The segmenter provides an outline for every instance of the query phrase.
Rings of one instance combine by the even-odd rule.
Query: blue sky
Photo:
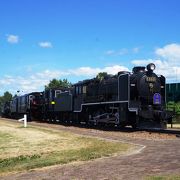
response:
[[[141,0],[93,0],[89,1],[79,0],[31,0],[27,1],[21,0],[0,0],[0,60],[1,64],[0,69],[0,95],[6,90],[14,93],[18,90],[25,92],[38,91],[43,90],[44,85],[48,83],[52,78],[66,78],[72,82],[93,77],[100,71],[106,71],[109,73],[114,74],[121,70],[131,70],[134,65],[145,65],[150,62],[156,63],[157,68],[156,72],[167,76],[167,82],[180,82],[180,0],[153,0],[149,1]]]

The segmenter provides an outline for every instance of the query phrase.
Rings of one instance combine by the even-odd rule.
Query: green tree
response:
[[[4,103],[13,99],[11,98],[13,97],[11,93],[7,91],[6,91],[3,96],[0,96],[0,112],[1,110],[1,109]]]
[[[71,83],[67,81],[69,80],[65,79],[62,80],[60,79],[58,80],[56,79],[52,79],[49,83],[49,84],[45,86],[45,89],[51,89],[65,87],[65,88],[70,87],[71,87]]]
[[[11,93],[7,91],[6,91],[3,96],[0,96],[0,103],[5,103],[6,101],[10,101],[12,98],[13,97]]]
[[[4,101],[10,101],[11,100],[13,96],[10,92],[6,91],[3,96]]]
[[[107,76],[108,75],[107,72],[99,72],[101,73],[97,73],[99,74],[95,77],[100,80],[100,81],[104,79],[106,75]]]

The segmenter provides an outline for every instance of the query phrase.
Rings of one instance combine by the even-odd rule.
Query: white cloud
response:
[[[47,42],[39,42],[39,46],[43,48],[52,48],[53,47],[51,42],[45,41]]]
[[[155,54],[167,61],[168,61],[172,64],[173,63],[178,63],[180,59],[180,44],[178,44],[172,43],[174,44],[169,44],[161,48],[157,48],[155,51]]]
[[[124,55],[130,53],[136,54],[139,53],[140,49],[140,47],[135,47],[131,49],[124,48],[117,50],[112,50],[114,49],[108,50],[104,53],[109,56],[119,56]]]
[[[167,82],[179,82],[180,80],[180,44],[174,43],[172,44],[168,44],[163,47],[159,48],[156,49],[154,53],[157,57],[158,58],[152,59],[134,60],[133,59],[132,64],[136,65],[140,65],[145,66],[149,63],[154,63],[156,66],[156,72],[163,75],[167,78]]]
[[[139,53],[140,49],[139,47],[136,47],[132,49],[132,52],[135,53]]]
[[[108,50],[104,53],[107,55],[114,55],[115,54],[115,50]]]
[[[59,78],[61,74],[61,73],[57,71],[53,71],[45,70],[45,71],[38,73],[33,74],[29,76],[14,76],[16,77],[10,76],[4,76],[4,77],[0,79],[0,84],[1,88],[12,92],[13,94],[17,93],[17,90],[19,90],[24,93],[27,93],[35,91],[39,91],[43,90],[44,86],[44,85],[48,84],[51,79],[55,78]]]
[[[128,53],[128,49],[124,48],[123,48],[119,50],[108,50],[104,53],[107,55],[112,56],[119,56],[124,55]]]
[[[10,44],[15,44],[19,42],[19,37],[16,35],[7,35],[7,42],[12,43]]]
[[[107,72],[109,74],[113,74],[113,75],[118,73],[120,71],[128,71],[128,68],[124,67],[125,66],[113,65],[115,66],[111,66],[102,68],[97,68],[85,67],[81,67],[76,69],[68,70],[68,74],[70,75],[83,76],[95,76],[100,72]]]
[[[157,64],[161,64],[161,60],[156,59],[158,60],[152,59],[142,59],[138,60],[135,60],[131,61],[132,64],[136,66],[146,66],[150,63],[153,63],[157,65]]]
[[[14,94],[18,92],[16,91],[19,90],[24,93],[26,93],[36,91],[41,91],[45,88],[43,87],[48,84],[50,80],[54,79],[52,78],[57,78],[57,79],[65,77],[66,78],[68,78],[70,76],[76,76],[84,78],[85,77],[90,77],[88,78],[94,77],[100,72],[106,72],[110,74],[115,74],[119,72],[120,71],[128,71],[128,68],[124,67],[125,66],[113,65],[115,66],[110,66],[102,68],[81,67],[79,68],[66,70],[55,70],[53,71],[47,70],[40,72],[32,74],[29,76],[28,77],[20,76],[12,77],[14,76],[4,76],[4,77],[0,79],[0,85],[1,89],[6,89],[3,91],[10,91]]]
[[[170,62],[156,59],[148,59],[146,60],[136,60],[132,61],[133,64],[137,66],[145,66],[150,63],[154,63],[156,66],[156,68],[155,73],[165,76],[167,78],[167,82],[175,82],[180,81],[180,66],[178,65],[172,65]]]

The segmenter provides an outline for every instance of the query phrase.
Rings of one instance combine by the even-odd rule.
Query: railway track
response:
[[[139,129],[134,129],[131,127],[122,127],[124,128],[113,126],[89,126],[84,123],[80,124],[74,124],[70,123],[70,124],[54,122],[43,122],[42,124],[50,125],[57,124],[67,127],[71,127],[78,128],[93,130],[98,130],[106,132],[113,132],[130,133],[137,133],[144,132],[150,134],[161,134],[174,135],[179,138],[180,136],[180,129],[147,129],[143,128]],[[32,121],[35,122],[42,122],[40,121]]]
[[[132,129],[131,127],[127,127],[123,128],[111,126],[89,126],[84,123],[80,124],[76,124],[70,123],[71,124],[56,122],[47,122],[41,121],[37,120],[39,121],[33,121],[28,123],[28,124],[41,126],[44,127],[49,127],[57,129],[69,130],[78,131],[79,133],[88,131],[86,132],[101,133],[110,133],[118,136],[121,135],[119,136],[137,137],[135,136],[144,138],[144,136],[146,136],[151,139],[156,139],[156,137],[159,139],[166,139],[166,136],[168,140],[170,136],[176,136],[178,139],[180,136],[180,129],[163,129],[165,130],[159,129],[147,129],[143,128],[139,129]],[[11,119],[7,119],[5,120],[12,121],[12,119]]]
[[[32,123],[37,125],[38,123],[38,126],[43,126],[53,128],[60,130],[62,129],[62,130],[74,132],[80,134],[86,134],[98,137],[99,136],[111,137],[122,138],[144,139],[149,140],[166,140],[179,139],[180,135],[180,130],[173,130],[165,129],[167,130],[153,129],[133,129],[130,127],[121,128],[117,127],[101,126],[88,126],[85,124],[72,124],[54,123],[50,122],[48,123],[44,123],[32,122]]]
[[[180,130],[176,129],[141,129],[137,131],[146,131],[150,133],[156,133],[169,134],[173,134],[177,136],[178,137],[180,137]]]

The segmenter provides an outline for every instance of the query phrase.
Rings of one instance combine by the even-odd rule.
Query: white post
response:
[[[24,114],[24,118],[17,120],[20,121],[24,121],[24,126],[26,129],[27,125],[27,116],[28,115]]]
[[[27,116],[28,115],[24,114],[24,126],[26,129],[27,125]]]

